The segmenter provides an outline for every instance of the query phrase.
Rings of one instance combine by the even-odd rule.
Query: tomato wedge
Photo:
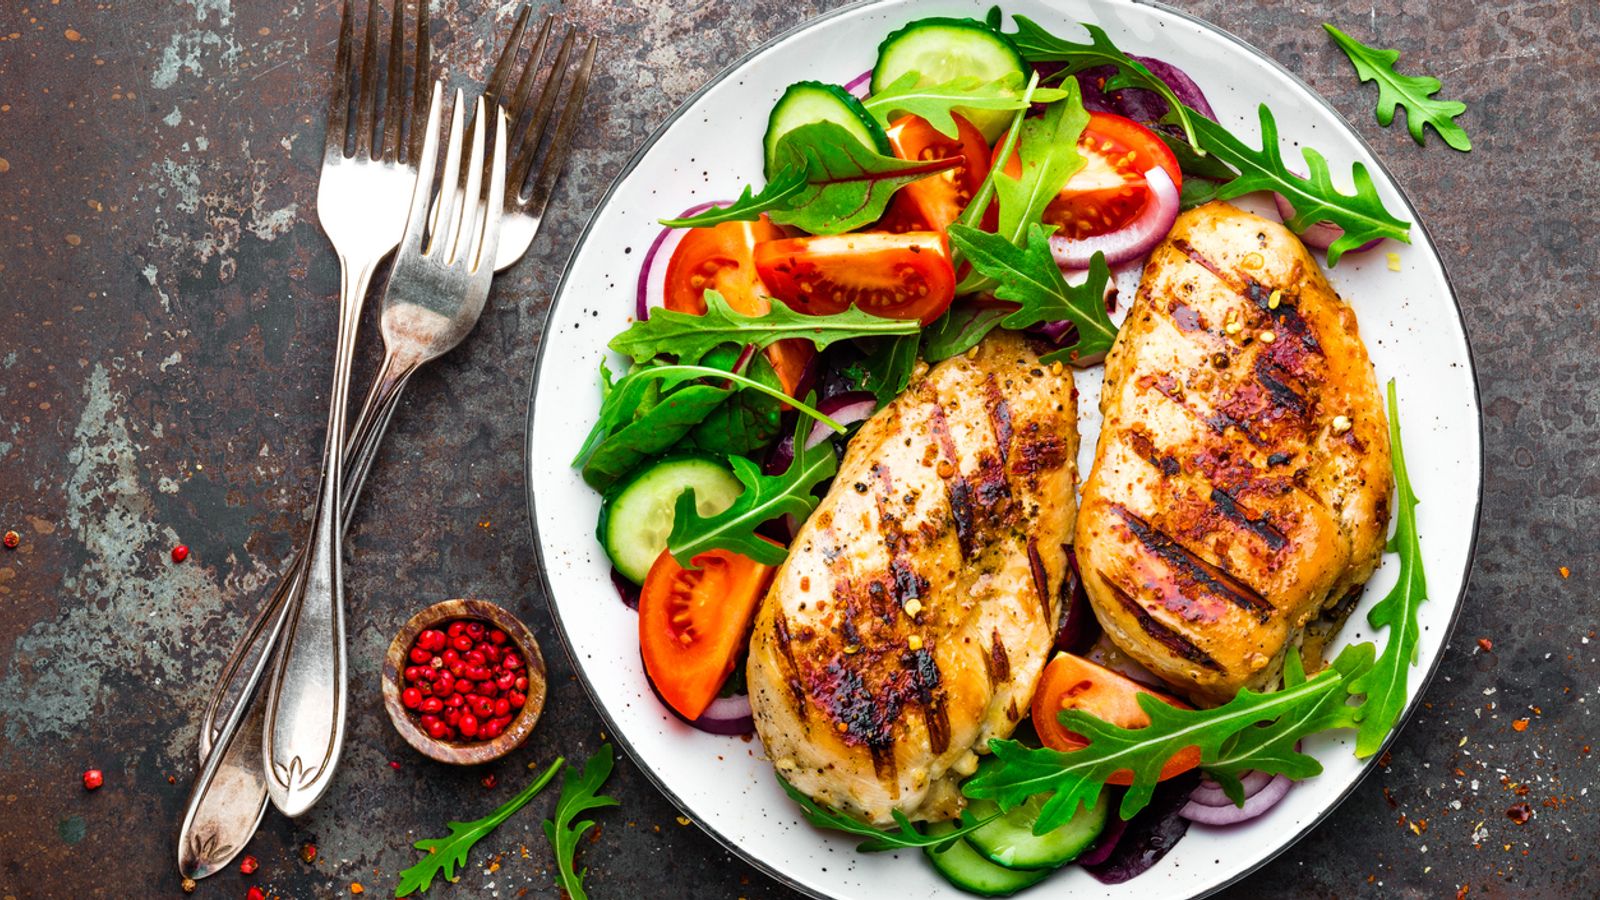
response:
[[[770,309],[769,292],[756,272],[752,256],[757,243],[784,238],[785,233],[763,215],[758,221],[727,222],[711,227],[690,229],[681,239],[668,263],[665,279],[665,306],[671,310],[699,315],[707,311],[703,293],[709,289],[717,290],[735,311],[748,315],[762,315]],[[786,393],[795,396],[815,353],[812,343],[801,338],[775,342],[765,351]]]
[[[810,314],[831,314],[841,312],[854,305],[869,313],[888,318],[919,320],[928,325],[943,313],[954,297],[955,277],[946,236],[933,230],[901,233],[868,232],[767,241],[756,245],[754,259],[760,277],[772,294],[799,311]]]
[[[1087,745],[1086,741],[1060,724],[1057,714],[1062,710],[1077,709],[1124,728],[1140,728],[1150,725],[1149,718],[1135,700],[1140,693],[1149,694],[1175,707],[1189,708],[1187,704],[1074,654],[1062,652],[1057,654],[1045,668],[1032,702],[1031,716],[1036,731],[1045,746],[1062,751],[1077,750]],[[1198,747],[1188,747],[1173,756],[1163,767],[1159,778],[1163,780],[1199,766],[1200,756]],[[1110,784],[1131,785],[1131,770],[1119,770],[1107,779]]]
[[[683,717],[692,720],[700,717],[717,695],[743,650],[756,609],[772,580],[776,569],[720,548],[700,554],[691,561],[700,568],[686,571],[664,550],[650,570],[642,588],[638,611],[641,649],[646,671],[661,697]]]
[[[991,156],[988,145],[976,127],[960,116],[952,115],[959,133],[953,138],[942,134],[920,116],[908,115],[893,122],[886,132],[894,155],[902,160],[921,161],[961,157],[963,165],[913,182],[896,192],[879,227],[884,230],[897,233],[913,231],[944,231],[961,214],[988,174]]]
[[[1153,132],[1130,119],[1105,112],[1092,112],[1077,146],[1086,163],[1049,204],[1042,216],[1044,224],[1058,226],[1057,234],[1067,238],[1080,239],[1113,233],[1134,222],[1151,196],[1143,174],[1158,166],[1169,175],[1175,188],[1182,188],[1182,173],[1172,152]],[[1002,170],[1013,178],[1021,174],[1021,162],[1015,153]],[[994,159],[998,165],[998,147]]]

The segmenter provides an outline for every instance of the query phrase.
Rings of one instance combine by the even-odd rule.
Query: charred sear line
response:
[[[1050,620],[1048,575],[1038,549],[1036,540],[1030,537],[1027,543],[1027,553],[1035,591],[1045,622]]]
[[[997,628],[992,633],[991,648],[986,660],[991,686],[1008,681],[1010,677],[1009,655]]]
[[[1142,545],[1192,582],[1217,594],[1242,609],[1255,615],[1263,624],[1269,621],[1275,610],[1260,594],[1219,566],[1208,562],[1141,517],[1119,505],[1112,507]]]
[[[1191,260],[1209,271],[1220,280],[1237,290],[1232,277],[1224,270],[1194,247],[1185,239],[1180,238],[1173,240],[1173,246]]]
[[[1239,506],[1235,497],[1222,489],[1214,486],[1209,498],[1223,516],[1257,535],[1274,551],[1282,550],[1288,543],[1286,536],[1272,524],[1264,514],[1254,519]]]
[[[950,432],[948,419],[942,405],[933,397],[930,401],[931,410],[929,418],[934,435],[942,452],[942,461],[951,471],[950,476],[943,479],[946,486],[950,508],[963,558],[971,558],[975,548],[975,512],[971,487],[961,473],[953,437]]]
[[[1229,427],[1236,429],[1241,434],[1252,444],[1259,447],[1266,445],[1266,441],[1261,437],[1253,432],[1241,418],[1223,410],[1219,409],[1210,416],[1205,418],[1205,422],[1217,435],[1224,435]]]
[[[922,706],[931,749],[936,753],[942,753],[948,749],[950,741],[950,725],[942,693],[939,688],[943,678],[930,645],[920,649],[906,652],[901,658],[901,667],[910,674],[909,694]]]
[[[1138,456],[1144,459],[1168,477],[1177,476],[1181,471],[1181,464],[1174,456],[1161,454],[1155,446],[1153,440],[1142,430],[1135,428],[1127,432],[1130,445]]]
[[[785,680],[794,699],[794,706],[799,712],[802,721],[807,717],[808,705],[806,701],[806,690],[799,676],[799,671],[791,645],[791,636],[786,618],[780,613],[775,616],[773,625],[774,637],[782,658]]]
[[[1224,667],[1196,644],[1157,620],[1132,597],[1102,574],[1104,580],[1117,600],[1135,619],[1141,628],[1154,640],[1181,658],[1215,672],[1222,672]]]
[[[1010,449],[1013,437],[1013,427],[1010,407],[995,376],[991,373],[985,379],[985,404],[988,418],[998,446],[999,458],[1002,470],[1008,465]]]
[[[1308,405],[1305,399],[1285,378],[1285,374],[1266,357],[1262,356],[1256,359],[1253,369],[1256,378],[1266,389],[1275,405],[1299,418],[1304,418],[1308,412]]]

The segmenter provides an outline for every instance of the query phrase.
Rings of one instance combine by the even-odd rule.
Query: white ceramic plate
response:
[[[803,822],[779,788],[759,743],[699,734],[668,714],[646,685],[638,651],[635,614],[619,603],[603,552],[593,536],[600,500],[569,465],[598,410],[597,368],[607,339],[629,323],[641,258],[659,231],[656,220],[707,200],[730,198],[760,178],[760,140],[770,108],[787,85],[804,78],[843,83],[872,66],[880,39],[909,20],[934,15],[983,16],[992,0],[887,0],[838,10],[775,39],[715,78],[682,107],[642,149],[604,198],[571,257],[545,326],[533,390],[527,450],[529,501],[547,594],[576,669],[617,739],[660,789],[715,838],[779,880],[814,895],[853,898],[956,896],[955,892],[914,853],[863,855],[846,836],[819,832]],[[1418,511],[1431,600],[1422,606],[1420,659],[1412,679],[1412,706],[1438,660],[1462,597],[1475,537],[1482,477],[1479,412],[1472,360],[1450,283],[1425,229],[1397,185],[1345,121],[1293,75],[1234,37],[1175,11],[1121,0],[1007,0],[1005,12],[1025,14],[1059,34],[1081,35],[1074,22],[1097,22],[1126,51],[1174,62],[1196,78],[1223,122],[1245,137],[1257,134],[1256,104],[1269,103],[1281,128],[1286,157],[1302,142],[1320,149],[1347,181],[1351,162],[1365,162],[1386,205],[1414,223],[1413,242],[1346,259],[1330,274],[1333,285],[1355,308],[1380,381],[1398,380],[1407,460],[1421,502]],[[1070,867],[1036,894],[1183,898],[1207,894],[1257,868],[1309,830],[1352,790],[1370,764],[1355,759],[1348,732],[1307,741],[1326,771],[1295,788],[1269,815],[1228,831],[1196,826],[1153,870],[1121,886],[1105,887]],[[1079,373],[1083,441],[1082,471],[1087,472],[1098,432],[1099,369]],[[1350,642],[1379,638],[1365,625],[1365,612],[1394,582],[1397,564],[1391,555],[1376,575],[1342,637]],[[1398,252],[1401,271],[1389,271],[1386,250]],[[1137,272],[1124,274],[1124,296],[1131,296]]]

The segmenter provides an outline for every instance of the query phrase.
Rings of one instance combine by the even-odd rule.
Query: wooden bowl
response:
[[[413,616],[398,632],[387,651],[383,667],[382,685],[384,705],[395,728],[413,748],[432,759],[452,765],[473,765],[493,761],[515,749],[531,734],[541,714],[547,691],[545,665],[537,640],[522,622],[494,603],[475,599],[453,599],[435,603]],[[489,741],[453,742],[432,738],[421,728],[418,717],[401,702],[403,674],[409,651],[421,631],[457,619],[475,619],[485,621],[505,632],[521,654],[529,683],[524,706],[503,732]]]

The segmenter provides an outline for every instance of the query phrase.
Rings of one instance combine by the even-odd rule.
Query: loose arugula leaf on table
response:
[[[740,455],[728,458],[736,478],[744,485],[744,490],[725,511],[706,518],[699,515],[692,487],[678,495],[668,550],[681,567],[693,568],[692,559],[700,553],[719,548],[733,551],[765,565],[778,565],[787,557],[787,550],[760,537],[755,530],[761,524],[787,514],[803,521],[820,501],[814,495],[815,486],[834,476],[838,465],[831,441],[822,441],[808,448],[806,438],[810,430],[802,419],[796,432],[793,459],[784,474],[765,476],[757,464]]]
[[[953,307],[926,329],[923,334],[922,355],[930,364],[962,354],[978,343],[1012,311],[1004,307],[965,303]]]
[[[1068,285],[1048,247],[1048,232],[1036,223],[1029,226],[1025,247],[1019,247],[1002,237],[958,224],[949,226],[951,245],[958,247],[974,269],[998,285],[994,291],[995,298],[1019,304],[1019,308],[1008,313],[1001,323],[1008,329],[1019,330],[1048,321],[1070,320],[1077,327],[1078,343],[1042,357],[1043,362],[1074,361],[1092,358],[1110,349],[1118,331],[1105,310],[1105,288],[1111,274],[1102,254],[1096,253],[1084,284]]]
[[[1201,148],[1239,171],[1238,178],[1219,187],[1215,199],[1226,200],[1256,191],[1275,191],[1285,196],[1297,213],[1284,224],[1299,233],[1317,222],[1330,221],[1345,232],[1328,249],[1328,266],[1335,266],[1343,254],[1375,238],[1390,238],[1409,243],[1410,223],[1393,216],[1384,206],[1370,175],[1360,162],[1353,163],[1352,178],[1356,192],[1346,195],[1333,184],[1329,164],[1319,152],[1307,146],[1301,149],[1311,174],[1306,178],[1289,171],[1281,156],[1277,125],[1267,105],[1259,106],[1263,149],[1254,149],[1216,122],[1196,115],[1195,126]]]
[[[1393,69],[1400,55],[1398,50],[1366,46],[1327,22],[1324,27],[1335,43],[1350,60],[1362,82],[1376,81],[1380,90],[1375,109],[1376,120],[1385,128],[1392,124],[1397,107],[1403,106],[1407,113],[1408,130],[1417,144],[1425,145],[1424,125],[1431,125],[1448,146],[1463,152],[1471,151],[1471,142],[1465,130],[1454,120],[1468,109],[1463,102],[1442,100],[1433,97],[1442,89],[1442,83],[1434,77],[1402,75]]]
[[[1226,743],[1247,729],[1270,730],[1307,704],[1321,704],[1329,693],[1344,696],[1349,676],[1335,665],[1292,687],[1267,694],[1244,689],[1225,705],[1211,709],[1180,709],[1147,694],[1138,695],[1138,703],[1150,719],[1149,727],[1124,729],[1079,710],[1062,710],[1059,721],[1069,730],[1089,740],[1084,748],[1070,752],[1028,748],[1013,740],[992,740],[990,745],[997,762],[963,785],[963,793],[972,798],[993,798],[1005,809],[1011,809],[1036,794],[1054,793],[1041,807],[1033,832],[1042,835],[1066,823],[1080,806],[1093,806],[1111,774],[1124,769],[1133,772],[1132,783],[1124,795],[1118,814],[1126,820],[1148,804],[1165,762],[1188,747],[1199,747],[1202,763],[1219,758]]]
[[[845,427],[808,404],[787,396],[780,389],[732,372],[704,365],[663,364],[637,367],[609,385],[595,423],[571,465],[583,468],[583,477],[591,486],[604,490],[646,458],[668,449],[710,414],[735,390],[754,390],[792,406],[804,416],[822,422],[835,431],[843,434]],[[709,379],[711,384],[693,383],[700,379]]]
[[[806,171],[798,166],[783,170],[773,177],[760,192],[747,185],[738,199],[727,205],[713,208],[689,217],[659,220],[663,226],[677,228],[707,227],[730,221],[753,221],[763,213],[787,208],[791,200],[807,187]]]
[[[1392,464],[1397,495],[1395,531],[1385,549],[1400,556],[1400,575],[1395,587],[1369,611],[1368,620],[1373,627],[1386,627],[1390,633],[1373,669],[1351,684],[1351,692],[1366,695],[1354,713],[1358,723],[1356,755],[1369,756],[1377,751],[1407,705],[1408,668],[1416,665],[1420,632],[1417,616],[1419,605],[1427,599],[1426,577],[1423,569],[1415,509],[1419,501],[1413,492],[1403,457],[1395,383],[1392,379],[1387,385],[1388,419]]]
[[[953,832],[937,835],[923,834],[900,809],[891,811],[898,828],[894,831],[883,831],[820,805],[779,776],[781,788],[801,807],[803,817],[815,827],[839,831],[866,839],[855,848],[860,852],[879,852],[889,850],[931,848],[941,849],[988,823],[1000,814],[965,824]]]
[[[880,409],[886,405],[906,389],[910,381],[918,356],[919,338],[915,333],[881,341],[865,360],[862,388],[873,393]]]
[[[832,122],[820,121],[803,125],[782,136],[774,153],[780,168],[798,168],[806,172],[807,186],[786,201],[786,206],[769,212],[774,222],[796,226],[812,234],[825,235],[847,232],[879,219],[895,191],[909,183],[962,164],[961,157],[926,161],[905,161],[873,151],[842,126]]]
[[[831,315],[809,315],[795,312],[774,297],[766,314],[753,316],[734,311],[718,291],[705,291],[706,313],[699,315],[661,308],[653,311],[649,318],[635,323],[611,340],[609,348],[642,362],[663,354],[671,354],[681,363],[694,364],[715,347],[727,344],[753,344],[763,349],[778,341],[795,338],[807,339],[820,351],[838,340],[891,335],[916,335],[920,326],[915,320],[898,320],[874,316],[855,307]]]
[[[1027,17],[1016,14],[1013,18],[1018,30],[1007,34],[1029,63],[1048,62],[1064,63],[1061,75],[1071,75],[1089,68],[1104,65],[1112,65],[1119,71],[1103,85],[1106,92],[1134,88],[1152,91],[1160,95],[1168,104],[1168,113],[1161,120],[1181,127],[1189,142],[1198,147],[1193,120],[1204,117],[1183,104],[1172,89],[1143,64],[1124,53],[1110,39],[1104,30],[1093,24],[1082,23],[1091,38],[1089,44],[1077,43],[1057,37]],[[999,32],[1002,17],[998,6],[989,12],[989,25]]]
[[[539,778],[485,818],[469,823],[451,821],[446,824],[451,833],[446,837],[419,840],[412,846],[427,853],[418,862],[400,873],[394,897],[404,897],[415,891],[426,892],[437,875],[442,875],[446,881],[455,882],[457,868],[466,865],[470,849],[539,793],[554,777],[564,761],[559,756]]]
[[[593,820],[576,821],[578,816],[591,810],[620,805],[617,799],[597,793],[611,774],[614,762],[611,744],[605,744],[587,761],[580,774],[575,767],[568,766],[564,775],[562,787],[553,818],[543,821],[543,829],[555,855],[557,885],[564,890],[570,900],[588,900],[581,881],[588,869],[574,870],[576,846],[584,833],[595,825]]]
[[[894,115],[911,114],[924,118],[936,131],[950,138],[958,137],[958,128],[952,116],[953,110],[960,108],[996,110],[1026,110],[1030,103],[1047,103],[1066,98],[1066,92],[1055,89],[1036,89],[1031,99],[1024,99],[1024,83],[1017,72],[986,83],[974,76],[964,76],[937,85],[920,85],[920,73],[908,72],[894,82],[863,100],[863,107],[886,129]]]

